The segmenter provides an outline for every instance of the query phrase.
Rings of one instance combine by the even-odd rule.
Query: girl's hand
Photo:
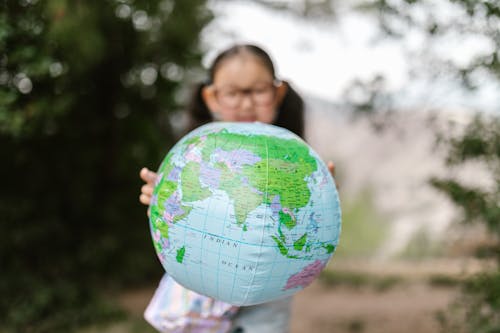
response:
[[[157,178],[157,174],[154,172],[144,167],[140,171],[140,178],[147,184],[144,184],[141,188],[141,193],[139,199],[140,202],[145,205],[149,205],[151,201],[152,196],[156,178]]]
[[[334,161],[328,161],[327,164],[328,169],[332,176],[333,177],[335,177],[335,166],[333,162]]]

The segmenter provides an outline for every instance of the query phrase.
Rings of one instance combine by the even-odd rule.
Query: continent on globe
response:
[[[307,286],[320,274],[326,264],[320,261],[321,260],[317,260],[311,264],[307,266],[301,271],[289,277],[285,286],[283,290],[292,289],[297,287],[301,287],[303,288]]]
[[[236,305],[251,305],[289,296],[310,284],[327,264],[337,246],[341,227],[341,209],[334,181],[325,165],[315,152],[300,138],[286,129],[261,123],[231,123],[215,122],[196,129],[180,140],[168,153],[160,166],[150,209],[150,228],[155,249],[164,268],[178,283],[201,294]]]

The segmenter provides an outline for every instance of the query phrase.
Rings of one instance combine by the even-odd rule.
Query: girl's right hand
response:
[[[145,205],[149,205],[151,201],[152,196],[156,178],[157,178],[157,174],[145,167],[140,170],[140,178],[147,184],[144,184],[141,188],[141,193],[139,199],[140,202]]]

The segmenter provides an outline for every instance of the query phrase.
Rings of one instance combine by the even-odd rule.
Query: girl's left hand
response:
[[[335,177],[335,166],[333,161],[328,161],[327,164],[328,169],[332,176],[333,177]]]

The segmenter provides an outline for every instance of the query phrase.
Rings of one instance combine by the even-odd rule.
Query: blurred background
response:
[[[413,332],[500,332],[500,2],[460,0],[283,0],[279,1],[127,0],[76,1],[60,0],[0,0],[0,151],[2,178],[0,194],[0,332],[154,332],[141,316],[163,272],[151,244],[145,208],[137,202],[141,183],[137,174],[143,165],[155,169],[184,127],[183,105],[187,102],[193,84],[206,78],[206,68],[217,52],[236,42],[255,43],[269,51],[276,64],[279,77],[290,81],[306,100],[307,140],[325,160],[334,160],[343,213],[343,231],[337,252],[319,280],[295,297],[291,332],[405,332],[410,326]]]

